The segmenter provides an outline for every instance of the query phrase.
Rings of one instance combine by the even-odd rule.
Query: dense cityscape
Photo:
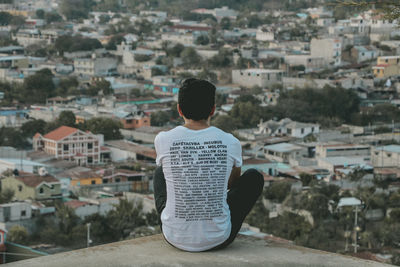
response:
[[[259,236],[277,237],[283,242],[400,266],[400,29],[398,24],[400,5],[370,4],[352,5],[342,1],[314,0],[185,1],[179,0],[0,0],[0,263],[15,261],[161,233],[152,195],[156,155],[154,141],[156,134],[182,124],[176,105],[181,80],[191,77],[209,80],[217,86],[216,111],[211,124],[237,137],[242,145],[243,157],[242,172],[253,167],[263,173],[265,184],[263,194],[246,220],[245,230]]]

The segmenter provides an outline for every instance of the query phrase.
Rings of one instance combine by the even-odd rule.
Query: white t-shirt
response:
[[[179,126],[169,131],[159,133],[155,139],[155,147],[157,154],[156,162],[158,166],[162,166],[166,182],[167,192],[166,206],[161,215],[163,233],[167,241],[178,248],[189,251],[203,251],[214,247],[222,243],[229,237],[231,229],[230,212],[227,202],[227,184],[233,166],[241,167],[242,163],[240,142],[235,137],[215,127],[210,127],[199,130],[192,130],[182,126]]]

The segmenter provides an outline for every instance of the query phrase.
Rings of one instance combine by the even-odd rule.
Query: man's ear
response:
[[[182,117],[183,118],[184,117],[181,109],[179,104],[177,104],[177,110],[181,118]]]
[[[214,115],[216,107],[215,103],[210,113],[210,117]]]

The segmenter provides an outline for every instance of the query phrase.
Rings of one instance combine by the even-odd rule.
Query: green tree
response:
[[[1,190],[0,197],[0,204],[8,203],[11,202],[15,194],[14,190],[13,190],[10,188],[5,188]]]
[[[23,86],[24,94],[24,98],[21,100],[26,103],[45,103],[47,98],[52,97],[55,91],[55,86],[53,82],[53,75],[49,69],[43,69],[28,77],[25,78]]]
[[[59,125],[73,127],[77,126],[76,125],[76,119],[75,114],[71,111],[62,111],[59,115],[59,116],[57,120]]]
[[[121,123],[110,118],[101,117],[97,117],[91,119],[87,121],[82,125],[77,125],[83,130],[88,130],[93,133],[96,134],[103,134],[105,140],[113,140],[122,139],[123,137],[120,131],[122,127]]]
[[[26,244],[28,241],[29,235],[27,229],[24,227],[19,225],[16,225],[12,226],[7,235],[7,240],[14,243],[21,244]]]
[[[107,80],[103,79],[99,81],[97,81],[91,85],[87,91],[88,94],[92,96],[95,96],[101,93],[104,95],[109,95],[113,93],[113,89],[111,88],[111,84]]]
[[[196,50],[192,47],[187,47],[181,52],[180,56],[182,59],[183,64],[187,67],[191,67],[198,68],[201,62],[201,58],[198,54]]]
[[[226,132],[231,133],[238,128],[237,127],[238,122],[235,119],[228,115],[218,115],[212,119],[211,124],[212,125]]]
[[[222,29],[227,30],[231,29],[231,22],[229,18],[227,17],[223,17],[225,18],[222,18],[220,22],[220,26]]]
[[[62,0],[60,4],[60,12],[66,16],[68,20],[71,20],[83,18],[87,18],[90,11],[94,3],[92,0]]]
[[[1,128],[0,129],[0,146],[10,146],[19,149],[26,149],[29,145],[29,144],[26,140],[26,139],[20,131],[14,128],[8,127],[3,127]]]
[[[22,135],[26,138],[32,138],[36,133],[45,134],[46,121],[39,119],[32,119],[34,120],[30,120],[22,125],[21,128]]]
[[[303,185],[304,186],[308,186],[313,179],[313,176],[309,174],[303,173],[300,174],[300,179]]]
[[[120,199],[119,204],[115,206],[115,209],[111,210],[107,215],[110,225],[112,231],[119,240],[126,238],[136,227],[141,226],[145,224],[145,218],[143,212],[143,207],[141,202],[136,202],[130,201],[126,199]]]
[[[273,182],[269,187],[268,186],[264,192],[264,197],[267,199],[275,201],[279,203],[283,202],[283,201],[289,194],[291,190],[291,183],[286,181],[275,181],[277,182]]]
[[[152,113],[150,119],[152,127],[153,126],[163,126],[170,121],[171,117],[169,113],[165,111],[157,111]]]
[[[42,9],[38,9],[37,11],[36,9],[35,15],[36,13],[36,17],[40,19],[44,19],[45,13],[46,12]]]
[[[200,45],[205,45],[209,44],[210,40],[209,39],[206,35],[201,35],[195,40],[195,44]]]

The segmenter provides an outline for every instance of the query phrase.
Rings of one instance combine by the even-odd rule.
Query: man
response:
[[[262,191],[264,182],[262,175],[255,170],[249,170],[240,176],[242,161],[240,142],[233,136],[215,127],[210,126],[210,119],[215,110],[215,86],[207,81],[190,78],[184,81],[179,92],[177,110],[186,123],[169,131],[159,133],[155,140],[155,147],[157,155],[156,162],[159,167],[155,170],[154,181],[154,192],[157,211],[161,217],[161,228],[166,241],[177,248],[188,251],[202,251],[225,247],[234,240],[245,218],[255,203]]]

